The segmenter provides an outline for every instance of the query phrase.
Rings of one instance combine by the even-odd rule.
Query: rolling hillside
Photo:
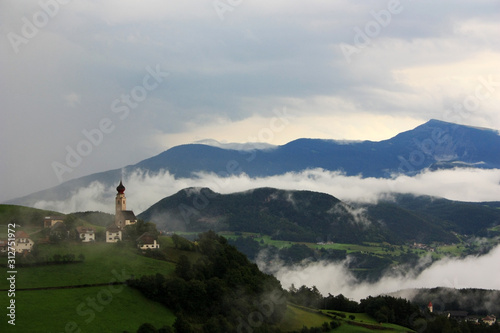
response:
[[[349,205],[328,194],[306,191],[287,191],[269,188],[264,188],[238,193],[222,195],[205,188],[189,188],[161,200],[139,215],[140,218],[156,223],[159,229],[182,231],[202,231],[206,230],[246,232],[266,234],[277,240],[312,242],[322,242],[329,241],[341,243],[382,242],[397,244],[408,242],[430,243],[434,242],[449,243],[458,241],[456,234],[485,235],[492,233],[490,229],[500,224],[500,211],[492,204],[465,203],[423,196],[399,195],[392,200],[375,204]]]

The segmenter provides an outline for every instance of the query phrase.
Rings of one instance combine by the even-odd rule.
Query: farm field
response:
[[[40,256],[50,258],[55,254],[74,254],[77,258],[81,253],[85,258],[83,263],[76,263],[30,267],[17,267],[16,287],[19,289],[24,288],[30,288],[51,287],[106,283],[113,282],[118,280],[122,281],[133,276],[138,277],[146,275],[159,273],[169,275],[175,270],[175,263],[156,260],[139,255],[135,249],[125,246],[119,246],[118,244],[100,243],[85,244],[71,243],[70,244],[52,245],[39,245]],[[8,280],[2,279],[0,283],[0,289],[6,289]],[[5,266],[7,258],[2,257],[0,262]]]
[[[329,323],[334,320],[342,324],[338,328],[330,330],[329,332],[338,332],[342,333],[353,332],[413,332],[412,330],[398,325],[390,324],[379,324],[371,317],[364,313],[349,313],[345,312],[324,310],[320,311],[314,309],[310,309],[292,304],[289,303],[285,317],[280,327],[284,332],[291,331],[299,331],[304,326],[309,327],[320,327],[325,322]],[[344,315],[346,319],[335,317],[331,315],[332,312]],[[355,316],[354,320],[348,318],[351,315]]]
[[[108,286],[68,289],[20,291],[16,292],[16,323],[15,327],[8,325],[5,320],[0,321],[0,332],[29,332],[33,333],[40,332],[78,332],[78,328],[83,332],[120,332],[127,331],[134,333],[141,324],[148,322],[158,327],[165,325],[172,325],[176,319],[171,311],[160,304],[147,299],[139,291],[123,285]],[[95,304],[88,303],[95,299]]]

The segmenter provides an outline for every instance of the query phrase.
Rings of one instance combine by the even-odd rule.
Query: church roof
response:
[[[128,220],[133,221],[137,220],[137,219],[133,211],[129,210],[125,210],[120,212],[121,213],[121,217],[125,220]]]
[[[117,193],[123,194],[125,190],[125,188],[123,184],[122,185],[122,181],[120,181],[120,183],[116,189],[119,192]]]

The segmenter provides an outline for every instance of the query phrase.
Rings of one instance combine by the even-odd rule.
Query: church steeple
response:
[[[118,193],[121,194],[123,194],[125,190],[125,188],[123,184],[122,185],[122,181],[120,181],[120,183],[117,188],[116,187]]]
[[[117,189],[117,193],[115,202],[116,212],[116,216],[118,217],[122,211],[126,210],[126,198],[124,193],[125,191],[125,187],[122,183],[122,181],[120,181],[120,183],[116,189]]]

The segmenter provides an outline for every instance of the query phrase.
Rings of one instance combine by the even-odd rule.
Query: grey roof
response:
[[[84,233],[94,233],[95,231],[95,229],[90,227],[79,226],[77,227],[76,228],[77,232],[81,234]]]
[[[108,227],[107,227],[106,231],[109,232],[117,232],[122,230],[117,226],[114,224],[113,224],[111,225]]]
[[[121,213],[121,217],[125,220],[130,220],[132,221],[137,220],[137,219],[133,211],[129,210],[125,210],[120,212]]]

